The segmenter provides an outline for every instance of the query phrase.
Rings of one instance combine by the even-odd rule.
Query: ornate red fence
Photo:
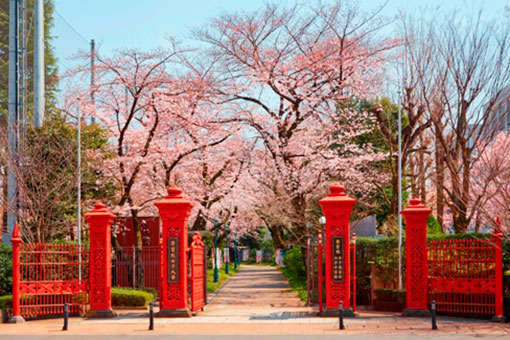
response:
[[[203,248],[204,246],[200,235],[197,231],[193,237],[193,239],[190,250],[191,264],[191,310],[196,311],[203,308],[205,304],[204,270],[205,263],[204,262],[204,252]]]
[[[493,236],[491,239],[445,240],[428,240],[428,301],[435,300],[438,312],[453,314],[460,314],[481,316],[482,315],[502,315],[502,290],[498,281],[502,281],[501,244],[498,248],[498,238]]]
[[[66,244],[20,244],[19,262],[20,282],[19,287],[21,315],[26,318],[56,315],[63,313],[63,304],[68,302],[70,314],[85,314],[89,301],[88,297],[89,255],[88,247],[84,245]]]

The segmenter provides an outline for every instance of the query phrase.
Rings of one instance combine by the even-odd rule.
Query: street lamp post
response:
[[[218,232],[218,221],[215,219],[211,220],[213,221],[215,230],[214,247],[214,276],[213,274],[214,282],[217,283],[218,282],[219,276],[218,268],[217,263],[217,252]]]
[[[399,90],[398,101],[398,289],[402,291],[402,216],[401,212],[402,206],[402,135],[402,128],[401,105],[401,98]]]
[[[234,268],[236,271],[238,268],[239,263],[238,262],[238,246],[237,241],[234,237]]]
[[[226,258],[225,265],[225,274],[229,275],[229,255],[228,236],[228,230],[230,222],[227,222],[225,225],[225,234],[226,232],[225,238],[226,236],[225,243],[225,251],[226,255],[225,260]]]

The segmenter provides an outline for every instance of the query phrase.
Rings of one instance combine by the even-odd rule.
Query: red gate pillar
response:
[[[502,228],[499,216],[497,218],[497,222],[498,228],[494,230],[491,239],[494,248],[495,262],[495,314],[492,319],[493,322],[505,322],[506,318],[504,314],[503,301],[503,261],[502,257],[503,239],[503,235],[501,231]]]
[[[162,247],[160,267],[160,277],[161,277],[159,298],[160,302],[160,310],[157,316],[184,317],[192,317],[188,304],[187,260],[186,252],[188,245],[188,220],[193,204],[187,200],[183,198],[181,189],[174,186],[168,189],[168,195],[163,199],[154,203],[158,209],[162,222]]]
[[[343,302],[344,316],[354,316],[350,301],[350,271],[349,218],[356,200],[348,196],[343,192],[345,188],[336,183],[331,186],[329,195],[319,201],[326,221],[326,310],[322,315],[328,316],[333,315],[338,315],[339,301]]]
[[[428,269],[427,246],[426,234],[427,230],[427,220],[432,210],[422,205],[420,199],[411,199],[408,207],[401,212],[404,218],[406,225],[405,254],[406,252],[406,308],[403,313],[403,316],[429,316],[430,312],[428,309]]]
[[[20,236],[18,224],[16,222],[11,238],[13,259],[12,268],[12,303],[13,313],[11,317],[8,322],[11,323],[22,323],[26,320],[21,316],[20,305],[20,250],[19,250],[22,240]]]
[[[88,212],[84,217],[90,228],[89,286],[90,310],[87,315],[90,318],[108,318],[116,316],[111,307],[111,226],[116,215],[112,214],[101,202],[94,204],[94,209]]]

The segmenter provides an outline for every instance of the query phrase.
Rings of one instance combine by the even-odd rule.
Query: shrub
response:
[[[0,309],[3,309],[12,308],[12,296],[10,295],[3,295],[5,296],[0,296]]]
[[[148,305],[154,299],[154,295],[148,292],[139,290],[135,290],[127,288],[111,288],[111,301],[113,306],[122,307],[144,307]]]
[[[10,294],[12,291],[12,249],[9,245],[5,244],[0,244],[0,296]]]
[[[442,234],[442,230],[441,226],[439,222],[434,216],[433,214],[430,214],[428,219],[427,222],[427,234]]]
[[[301,251],[301,247],[295,247],[286,253],[283,261],[287,271],[293,276],[299,278],[306,278],[306,270],[305,265]]]
[[[159,296],[158,295],[158,292],[156,288],[150,287],[145,287],[140,289],[143,290],[141,291],[147,292],[151,294],[155,297]]]

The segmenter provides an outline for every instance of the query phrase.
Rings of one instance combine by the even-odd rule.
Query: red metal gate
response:
[[[31,318],[63,314],[63,303],[69,303],[69,312],[73,314],[82,314],[87,311],[88,303],[89,251],[87,245],[63,244],[22,244],[20,246],[19,268],[20,278],[19,287],[21,315],[25,318]]]
[[[203,308],[205,304],[204,270],[205,263],[204,262],[203,242],[199,232],[196,232],[193,238],[190,251],[191,253],[191,310],[196,311]]]
[[[480,316],[485,315],[502,315],[502,241],[498,235],[493,235],[492,239],[444,240],[428,240],[428,267],[429,271],[428,288],[429,301],[435,300],[438,312],[453,314],[460,314]]]
[[[112,260],[112,285],[116,287],[125,287],[136,288],[141,286],[154,288],[157,290],[159,286],[159,278],[158,274],[159,266],[159,246],[143,246],[140,252],[136,251],[136,247],[132,246],[130,247],[124,247],[116,251],[113,259]]]

